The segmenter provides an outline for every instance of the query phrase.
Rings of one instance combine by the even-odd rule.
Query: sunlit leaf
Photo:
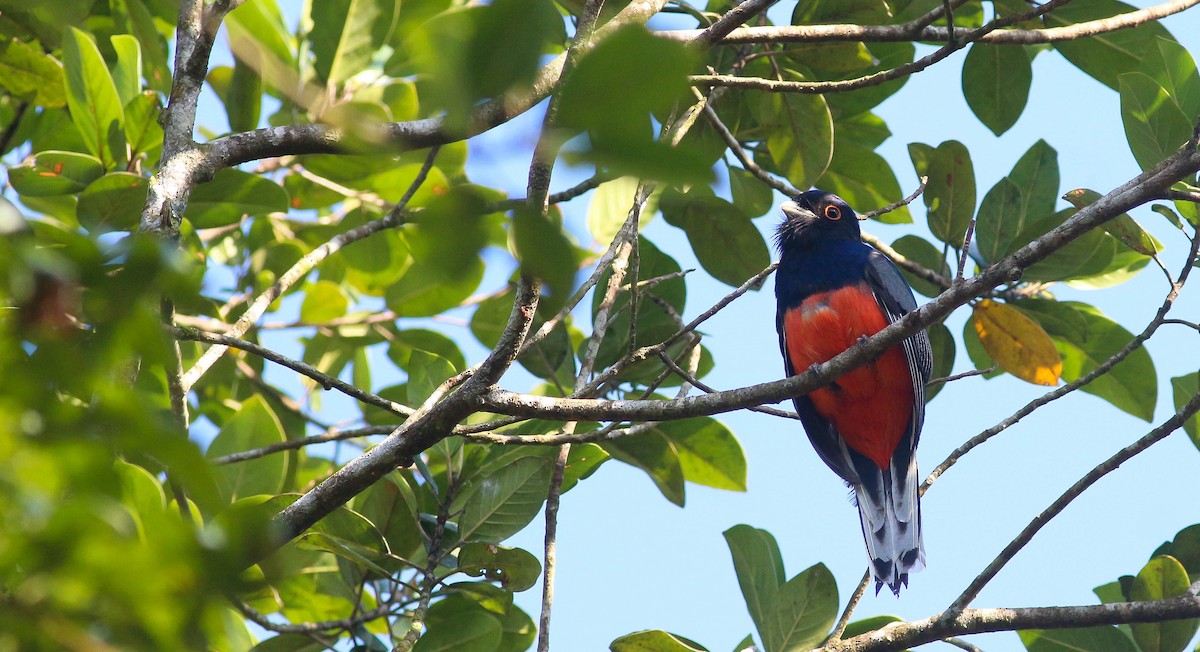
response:
[[[1138,648],[1129,637],[1114,626],[1099,626],[1087,628],[1040,630],[1024,630],[1018,631],[1021,641],[1029,652],[1076,652],[1080,651],[1129,652],[1138,652]]]
[[[64,90],[64,79],[63,66],[50,55],[20,40],[14,39],[0,39],[0,86],[7,94],[47,108],[55,108],[64,106],[67,100]]]
[[[628,634],[613,640],[609,647],[612,652],[706,652],[707,649],[683,637],[660,630],[646,630]]]
[[[1126,138],[1135,159],[1144,170],[1149,169],[1173,153],[1191,136],[1192,127],[1191,122],[1177,101],[1155,80],[1140,72],[1121,74],[1119,82],[1121,101],[1121,115],[1125,128]]]
[[[1178,410],[1196,395],[1200,393],[1200,372],[1196,372],[1171,379],[1173,399],[1175,407]],[[1200,413],[1194,415],[1184,422],[1183,427],[1195,446],[1200,450]],[[1196,572],[1200,573],[1200,567],[1196,567]]]
[[[1157,556],[1144,566],[1133,581],[1128,597],[1133,601],[1144,601],[1161,600],[1184,594],[1188,589],[1190,582],[1187,570],[1178,560],[1170,556]],[[1132,635],[1142,652],[1183,652],[1200,627],[1200,619],[1194,618],[1154,623],[1131,623]]]
[[[975,306],[972,317],[973,323],[980,340],[990,356],[1006,371],[1028,382],[1052,386],[1058,383],[1062,370],[1062,361],[1052,341],[1040,325],[1010,306],[985,299]]]
[[[1114,30],[1080,39],[1054,42],[1053,47],[1073,64],[1094,78],[1115,90],[1119,90],[1119,76],[1124,73],[1136,71],[1153,46],[1156,38],[1172,39],[1168,31],[1157,21],[1149,21],[1130,29]],[[1090,0],[1086,2],[1065,5],[1047,13],[1043,19],[1046,27],[1061,27],[1136,11],[1135,7],[1116,0]]]
[[[40,152],[30,161],[18,166],[8,168],[8,180],[21,196],[33,197],[74,194],[79,192],[104,174],[104,167],[102,162],[94,156],[72,152],[47,150]]]
[[[63,39],[63,55],[67,86],[67,102],[71,116],[89,151],[103,161],[107,169],[122,166],[127,162],[123,107],[112,77],[97,47],[87,33],[71,27]]]
[[[829,107],[821,95],[782,93],[764,93],[759,96],[757,107],[757,119],[768,135],[766,142],[768,153],[784,175],[796,188],[807,188],[815,184],[829,167],[834,153],[833,140],[833,122]]]

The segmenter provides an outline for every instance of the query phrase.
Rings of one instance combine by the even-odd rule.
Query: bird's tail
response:
[[[904,467],[898,469],[895,461],[890,468],[878,471],[873,478],[863,478],[864,483],[854,486],[865,542],[876,582],[876,594],[885,582],[896,596],[902,587],[907,587],[909,573],[922,570],[925,565],[925,554],[922,540],[917,468],[915,459],[910,459]]]

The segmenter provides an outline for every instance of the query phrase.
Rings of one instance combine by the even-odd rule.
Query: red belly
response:
[[[871,459],[881,468],[886,468],[910,421],[914,401],[912,383],[907,363],[900,345],[887,351],[878,359],[838,378],[833,385],[813,391],[808,395],[818,413],[832,423],[849,447]],[[785,314],[784,325],[788,353],[794,372],[802,373],[814,364],[825,362],[854,345],[860,337],[873,335],[888,325],[886,317],[865,283],[814,295]]]

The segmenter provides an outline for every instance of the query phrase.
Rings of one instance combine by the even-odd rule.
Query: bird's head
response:
[[[821,240],[862,240],[857,214],[843,199],[832,193],[817,188],[803,193],[782,204],[784,219],[777,229],[776,238],[778,246],[782,249]]]

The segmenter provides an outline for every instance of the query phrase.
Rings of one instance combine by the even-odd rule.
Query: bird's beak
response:
[[[811,211],[803,207],[794,201],[790,200],[785,202],[781,205],[781,209],[788,221],[797,221],[803,223],[809,223],[817,221],[817,216]]]

